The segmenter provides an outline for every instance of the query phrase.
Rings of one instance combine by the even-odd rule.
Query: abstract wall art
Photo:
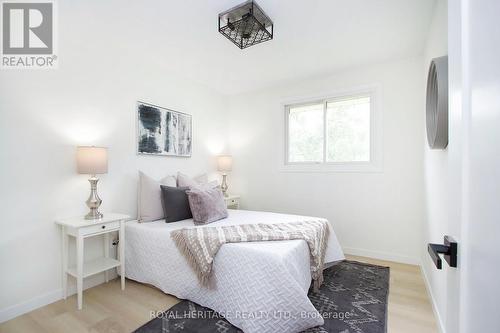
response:
[[[138,123],[137,138],[137,143],[138,154],[190,157],[192,149],[192,116],[190,115],[154,105],[142,102],[137,102]]]

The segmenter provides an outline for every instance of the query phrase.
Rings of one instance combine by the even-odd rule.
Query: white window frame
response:
[[[308,97],[297,99],[291,99],[282,103],[284,110],[284,151],[282,171],[287,172],[382,172],[382,117],[380,105],[380,94],[378,86],[370,86],[334,92],[322,95],[324,97]],[[303,106],[313,104],[324,104],[324,108],[326,108],[327,103],[355,97],[370,96],[370,161],[336,162],[330,162],[326,161],[327,142],[327,137],[324,138],[323,153],[323,162],[288,162],[289,146],[289,111],[291,107]],[[326,120],[324,118],[324,134],[326,137]],[[326,119],[327,114],[326,109],[324,109],[324,116]]]

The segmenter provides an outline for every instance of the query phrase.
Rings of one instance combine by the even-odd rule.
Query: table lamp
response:
[[[89,181],[91,186],[91,190],[90,195],[86,202],[87,206],[90,208],[90,212],[84,218],[88,220],[99,219],[103,217],[103,214],[98,211],[102,201],[97,193],[97,184],[99,179],[96,176],[96,174],[103,174],[107,173],[108,167],[107,152],[107,148],[91,146],[79,146],[77,149],[77,172],[80,174],[86,174],[90,175]]]
[[[217,157],[217,166],[218,170],[222,173],[223,178],[221,186],[221,190],[226,198],[228,196],[227,192],[228,188],[227,181],[227,173],[231,171],[232,169],[232,156],[228,155],[221,155]]]

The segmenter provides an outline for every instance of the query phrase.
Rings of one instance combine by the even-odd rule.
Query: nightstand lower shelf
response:
[[[107,258],[103,257],[87,262],[83,263],[83,278],[89,277],[89,276],[104,272],[110,269],[120,266],[120,261],[112,258]],[[78,276],[76,266],[67,268],[67,273],[75,278]]]

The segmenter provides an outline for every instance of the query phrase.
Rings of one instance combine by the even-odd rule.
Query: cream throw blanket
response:
[[[302,239],[307,242],[310,252],[310,264],[311,276],[314,282],[314,289],[318,290],[323,281],[323,269],[325,253],[329,235],[329,229],[328,222],[324,220],[315,220],[302,222],[267,224],[252,224],[210,227],[185,228],[172,231],[171,236],[179,250],[186,258],[190,265],[196,273],[202,285],[209,286],[209,280],[215,255],[223,244],[230,243],[260,241],[272,241]]]

